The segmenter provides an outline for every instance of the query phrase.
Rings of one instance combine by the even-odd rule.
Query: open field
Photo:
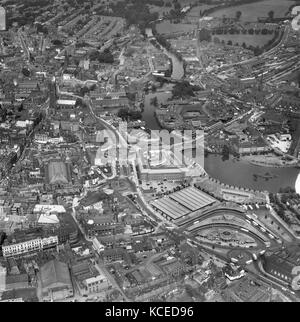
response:
[[[227,17],[235,17],[236,11],[242,11],[241,21],[257,21],[257,17],[267,17],[269,11],[274,10],[274,17],[284,17],[288,11],[289,7],[296,2],[292,0],[266,0],[250,4],[240,5],[238,6],[221,9],[211,14],[214,17],[218,17],[222,18],[224,14]]]
[[[217,35],[213,36],[213,40],[216,37],[220,39],[220,41],[224,40],[226,44],[230,39],[231,41],[234,46],[237,42],[240,46],[244,43],[248,46],[252,45],[252,46],[256,47],[257,46],[261,47],[268,43],[273,37],[273,35],[248,35],[240,34],[232,35],[229,34],[225,35]]]
[[[182,23],[174,24],[169,21],[164,21],[156,25],[157,32],[161,34],[169,34],[181,32],[190,32],[195,30],[196,26],[197,25]]]

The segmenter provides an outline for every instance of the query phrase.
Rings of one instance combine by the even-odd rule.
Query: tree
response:
[[[28,69],[24,67],[22,70],[23,75],[27,77],[29,77],[31,73],[30,74],[30,70],[28,70]]]
[[[262,52],[262,50],[258,47],[260,46],[256,46],[254,49],[254,55],[257,56],[261,54]]]
[[[216,44],[220,44],[220,39],[218,37],[214,37],[214,43]]]
[[[94,51],[90,54],[89,58],[92,60],[97,60],[101,63],[107,63],[112,64],[114,62],[114,58],[112,54],[109,49],[105,49],[101,54],[99,51]]]
[[[226,145],[224,145],[222,151],[222,161],[225,161],[229,159],[230,151],[229,152],[229,147]]]
[[[210,42],[211,40],[211,35],[209,30],[205,28],[204,28],[200,30],[199,33],[199,39],[200,43],[201,41],[205,41]]]
[[[158,100],[156,96],[152,98],[151,99],[151,104],[156,107],[158,106]]]
[[[54,39],[53,41],[52,39],[52,44],[56,46],[61,46],[62,45],[62,41],[58,39]]]
[[[239,21],[242,15],[242,12],[241,11],[237,11],[236,14],[236,20]]]
[[[272,10],[268,12],[268,16],[271,21],[274,19],[274,11]]]
[[[189,82],[185,81],[184,82],[178,83],[173,87],[172,92],[174,98],[186,98],[195,96],[194,94],[194,90],[199,90],[199,88],[196,88],[196,87],[189,84]]]
[[[85,95],[85,94],[89,92],[89,88],[85,86],[81,88],[80,90],[80,94],[83,98]]]
[[[130,119],[133,120],[137,120],[141,118],[141,112],[137,111],[131,111],[127,108],[122,108],[118,111],[117,116],[121,118],[123,119],[121,120],[126,120]]]

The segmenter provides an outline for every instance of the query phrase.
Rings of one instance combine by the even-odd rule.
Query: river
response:
[[[215,178],[226,184],[244,187],[262,191],[266,190],[272,192],[278,192],[280,188],[291,187],[295,188],[299,169],[290,167],[286,168],[277,168],[263,167],[250,164],[244,161],[237,161],[232,158],[228,159],[230,160],[222,161],[222,155],[209,154],[205,159],[204,166],[205,169],[210,176]],[[259,176],[255,181],[254,174],[260,175],[264,175],[267,173],[275,177],[267,180]]]
[[[291,187],[296,188],[297,193],[300,193],[300,178],[299,169],[295,168],[277,168],[263,167],[250,164],[244,161],[236,161],[232,158],[226,161],[222,161],[222,156],[210,154],[205,158],[204,167],[208,174],[226,184],[244,187],[262,191],[266,190],[273,193],[278,192],[280,188]],[[170,86],[165,85],[159,92],[146,94],[145,99],[144,110],[142,114],[142,118],[146,123],[146,128],[155,130],[162,129],[155,116],[155,107],[150,104],[150,100],[155,96],[157,97],[159,103],[166,103],[169,98],[171,98]],[[172,78],[179,80],[184,77],[184,69],[183,62],[178,59],[173,53],[167,52],[165,49],[165,53],[172,59]],[[264,175],[267,173],[275,177],[265,180],[267,179],[258,176],[256,180],[253,175]]]
[[[171,90],[172,86],[168,85],[164,85],[162,89],[159,89],[159,91],[154,93],[150,93],[145,95],[144,110],[142,114],[142,118],[146,123],[146,127],[149,129],[156,130],[161,129],[161,127],[157,120],[155,116],[155,108],[150,102],[152,98],[156,96],[159,104],[163,104],[167,102],[168,99],[172,97]],[[172,73],[171,77],[176,80],[182,79],[184,75],[184,69],[183,62],[178,59],[174,54],[164,50],[166,54],[172,61]]]
[[[150,102],[152,98],[156,96],[158,100],[158,104],[165,103],[166,103],[169,97],[170,99],[172,95],[170,91],[165,91],[167,92],[160,92],[150,93],[145,95],[144,108],[143,112],[142,113],[142,118],[146,123],[146,127],[149,129],[153,130],[157,130],[161,129],[161,127],[157,120],[155,116],[155,111],[156,107],[153,106]]]

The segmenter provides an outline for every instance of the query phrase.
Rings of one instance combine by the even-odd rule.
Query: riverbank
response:
[[[249,156],[240,156],[240,161],[245,161],[251,164],[262,167],[278,168],[293,167],[297,167],[299,163],[295,160],[289,162],[285,160],[281,157],[274,155],[251,155]]]

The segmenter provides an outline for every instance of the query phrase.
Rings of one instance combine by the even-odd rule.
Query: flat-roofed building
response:
[[[74,109],[76,104],[76,100],[68,100],[64,99],[60,99],[56,101],[56,107],[59,109]]]
[[[140,170],[141,180],[149,181],[154,180],[161,180],[165,179],[170,180],[184,180],[186,176],[186,173],[187,169],[175,168],[143,168]]]
[[[108,289],[111,285],[108,280],[103,274],[99,274],[98,276],[88,278],[83,281],[84,284],[88,293],[95,293],[104,291]]]

